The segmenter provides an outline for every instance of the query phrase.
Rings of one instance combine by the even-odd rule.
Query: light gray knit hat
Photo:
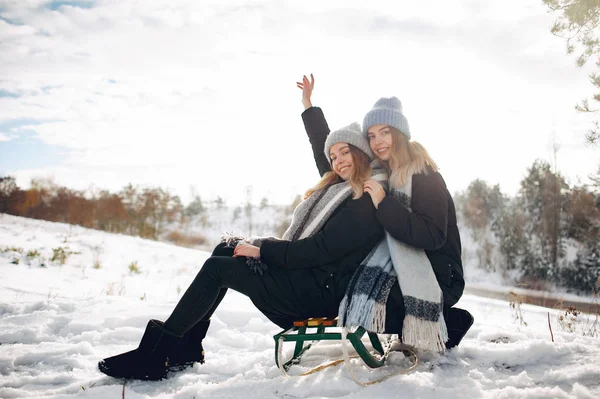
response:
[[[357,148],[366,154],[370,161],[372,160],[374,156],[367,140],[365,136],[362,135],[360,125],[356,122],[330,133],[326,139],[324,153],[331,164],[330,151],[331,147],[336,144],[341,142],[350,144]]]
[[[375,125],[382,124],[394,127],[404,134],[410,140],[411,136],[408,122],[406,118],[403,114],[403,110],[401,102],[397,97],[389,97],[391,98],[382,97],[376,102],[371,110],[365,115],[363,123],[363,133],[366,137],[369,128]]]

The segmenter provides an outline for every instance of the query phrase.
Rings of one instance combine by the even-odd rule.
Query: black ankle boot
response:
[[[204,363],[204,352],[202,344],[202,341],[205,337],[210,324],[210,320],[201,320],[190,330],[183,336],[181,340],[177,343],[169,357],[169,366],[171,370],[182,370],[192,365],[196,362],[200,363]]]
[[[462,339],[473,324],[474,320],[473,316],[466,310],[458,308],[450,308],[447,313],[445,319],[448,331],[448,335],[449,339],[446,343],[446,348],[449,349],[458,346]]]
[[[108,375],[117,378],[148,380],[159,380],[165,377],[167,373],[169,365],[168,358],[172,352],[174,347],[181,338],[164,329],[161,322],[157,320],[150,320],[147,326],[138,348],[134,350],[118,355],[104,359],[98,363],[99,370]]]

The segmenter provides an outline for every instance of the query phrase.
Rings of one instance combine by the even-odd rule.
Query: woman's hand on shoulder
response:
[[[260,256],[260,248],[249,244],[238,244],[234,249],[234,253],[233,257],[243,256],[246,257],[259,258]]]
[[[380,183],[373,179],[369,179],[363,184],[363,189],[365,193],[369,193],[374,205],[378,210],[378,206],[385,197],[386,195],[385,191],[383,187]]]
[[[298,88],[302,89],[302,102],[306,110],[307,109],[312,107],[311,98],[314,87],[314,77],[312,73],[310,76],[310,82],[305,74],[303,77],[302,82],[296,82]]]

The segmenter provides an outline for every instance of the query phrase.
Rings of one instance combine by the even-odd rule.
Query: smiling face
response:
[[[392,154],[393,141],[392,132],[391,128],[387,125],[380,124],[372,126],[368,130],[368,138],[370,147],[378,159],[385,161],[389,161]]]
[[[344,180],[348,180],[353,170],[354,166],[354,160],[351,153],[349,145],[346,143],[337,143],[332,146],[329,153],[331,161],[333,171]]]

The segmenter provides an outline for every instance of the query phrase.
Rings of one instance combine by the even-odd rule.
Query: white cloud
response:
[[[40,7],[44,1],[6,2],[0,19],[0,89],[19,94],[19,98],[0,98],[0,120],[25,118],[43,122],[31,127],[42,141],[73,150],[61,165],[34,173],[54,172],[58,180],[74,186],[137,182],[173,185],[184,197],[191,183],[202,189],[242,196],[244,186],[254,184],[257,198],[262,191],[284,200],[312,185],[317,177],[300,118],[300,93],[293,83],[305,73],[316,73],[315,104],[323,106],[332,128],[360,119],[379,96],[400,96],[416,139],[426,144],[441,165],[450,188],[461,189],[478,176],[513,192],[526,169],[537,157],[548,158],[548,139],[554,130],[563,147],[558,157],[570,177],[589,174],[598,158],[582,144],[587,121],[572,110],[574,104],[590,92],[585,70],[578,69],[564,52],[564,43],[548,32],[553,19],[535,0],[485,3],[467,1],[450,3],[435,1],[406,5],[385,1],[228,1],[139,1],[102,0],[89,9],[65,6],[53,11]]]
[[[10,137],[9,137],[1,132],[0,133],[0,142],[5,142],[10,140]]]

